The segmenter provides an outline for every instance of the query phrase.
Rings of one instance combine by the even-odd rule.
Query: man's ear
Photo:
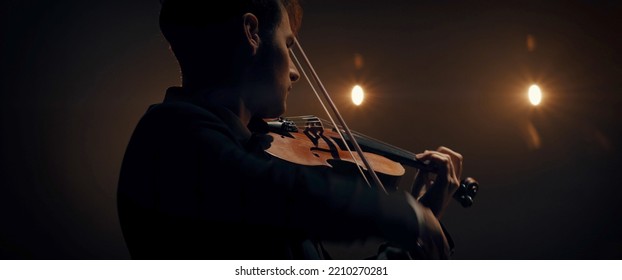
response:
[[[250,13],[243,14],[244,35],[248,44],[252,49],[253,55],[257,54],[257,50],[261,42],[259,36],[259,32],[258,19],[254,14]]]

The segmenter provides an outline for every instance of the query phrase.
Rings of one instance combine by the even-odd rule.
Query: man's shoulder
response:
[[[181,125],[186,126],[199,124],[211,126],[226,126],[225,122],[215,113],[208,109],[189,102],[176,101],[172,102],[164,102],[150,105],[140,121],[143,125],[147,124],[163,126],[164,125],[180,126]]]
[[[164,117],[173,118],[177,117],[181,118],[188,117],[202,117],[214,119],[219,119],[214,113],[207,109],[198,105],[189,102],[181,101],[171,101],[169,102],[164,102],[150,105],[145,114],[146,117],[149,117],[153,116],[158,117]]]
[[[138,124],[140,130],[150,133],[154,133],[170,135],[176,134],[181,135],[191,134],[196,136],[201,134],[201,137],[212,136],[220,137],[224,134],[225,137],[238,141],[242,143],[248,140],[251,134],[245,124],[240,121],[239,117],[227,108],[223,106],[215,104],[207,104],[195,95],[185,92],[180,88],[173,87],[168,90],[164,100],[160,103],[150,105]]]

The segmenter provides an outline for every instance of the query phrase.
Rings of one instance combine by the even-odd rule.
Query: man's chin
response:
[[[283,115],[286,111],[287,106],[284,100],[282,103],[281,101],[281,106],[279,108],[275,108],[275,113],[277,116],[275,117],[279,117]]]
[[[279,108],[273,108],[273,110],[266,111],[264,114],[262,114],[261,118],[276,118],[280,117],[284,114],[286,110],[285,106],[283,106]]]
[[[286,105],[284,104],[281,109],[280,114],[279,112],[279,116],[281,116],[286,113]]]

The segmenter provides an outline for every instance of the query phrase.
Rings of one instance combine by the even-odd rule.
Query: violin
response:
[[[282,118],[268,121],[273,142],[266,152],[275,157],[301,165],[337,167],[350,166],[355,166],[370,187],[378,187],[388,194],[384,186],[387,178],[398,178],[404,174],[405,170],[402,164],[411,166],[427,172],[435,172],[436,168],[429,163],[418,160],[413,153],[382,142],[349,129],[345,121],[318,76],[297,38],[294,38],[293,47],[289,49],[291,57],[302,75],[308,82],[327,114],[330,121],[325,121],[313,116]],[[470,207],[479,189],[479,183],[470,177],[461,180],[459,188],[452,196],[464,207]],[[423,250],[415,250],[406,253],[411,260],[413,254],[426,259],[429,255]],[[413,186],[411,193],[415,197],[419,197],[417,191]],[[449,246],[453,248],[453,242],[448,235]]]
[[[265,151],[273,156],[297,164],[309,166],[323,166],[334,167],[343,163],[356,165],[365,172],[370,172],[362,163],[361,156],[351,152],[353,145],[346,136],[342,139],[336,128],[327,121],[312,115],[306,116],[282,117],[267,121],[269,128],[269,133],[274,139],[271,146]],[[436,168],[416,158],[414,153],[383,142],[352,130],[355,140],[363,149],[363,156],[367,158],[373,170],[381,177],[383,182],[395,182],[406,173],[404,165],[428,172],[435,172]],[[479,188],[478,182],[470,176],[461,181],[460,185],[453,196],[464,208],[472,206],[475,197]]]

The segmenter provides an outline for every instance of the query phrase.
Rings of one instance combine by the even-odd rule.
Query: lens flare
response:
[[[529,90],[528,91],[528,96],[530,101],[532,105],[536,106],[540,104],[542,97],[542,93],[539,87],[539,86],[535,85],[530,86]]]
[[[355,85],[352,90],[351,96],[352,98],[353,103],[358,106],[362,104],[364,97],[364,92],[361,86],[357,85]]]

